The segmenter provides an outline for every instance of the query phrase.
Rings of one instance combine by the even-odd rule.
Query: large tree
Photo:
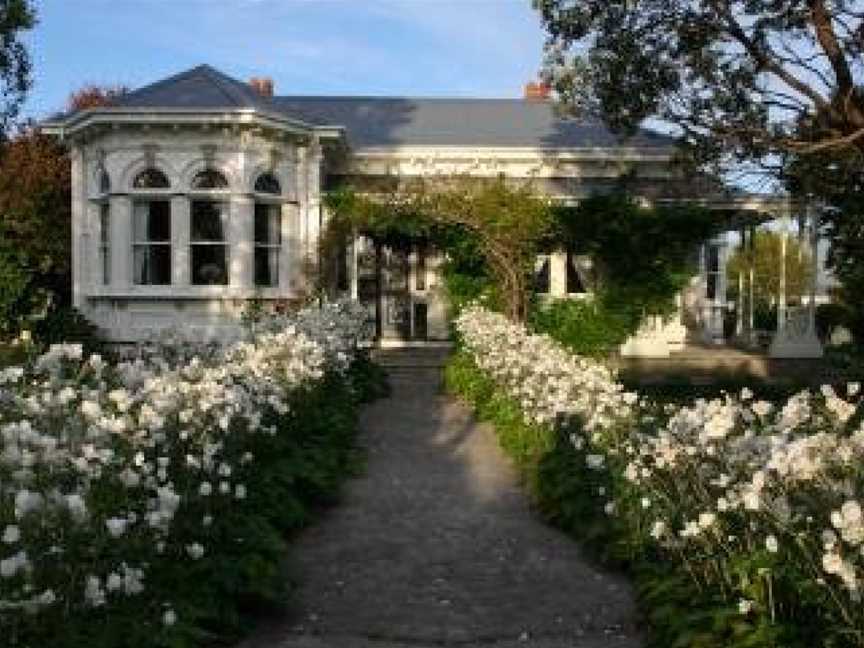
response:
[[[0,0],[0,139],[8,129],[13,120],[17,117],[20,107],[31,84],[31,64],[29,54],[21,38],[22,33],[32,28],[35,24],[35,11],[28,0]]]
[[[67,306],[71,293],[70,269],[71,261],[71,185],[70,162],[66,149],[55,138],[44,135],[32,126],[26,126],[0,144],[0,283],[5,284],[0,291],[0,334],[14,332],[19,323],[11,320],[29,315],[30,310],[43,304],[49,297],[55,306]],[[108,104],[126,89],[122,87],[101,88],[94,86],[86,86],[81,90],[71,95],[65,108],[71,111]]]
[[[597,112],[614,131],[627,134],[651,117],[675,125],[692,159],[700,163],[753,161],[782,168],[785,156],[851,149],[860,155],[864,150],[864,92],[860,89],[864,43],[864,2],[842,0],[533,0],[548,33],[546,75],[554,84],[565,106],[578,112]]]

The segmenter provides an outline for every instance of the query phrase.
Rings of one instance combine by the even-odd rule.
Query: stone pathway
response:
[[[301,536],[292,548],[291,578],[300,585],[283,618],[267,620],[240,648],[427,648],[442,646],[506,648],[635,648],[642,645],[635,626],[634,603],[626,582],[587,563],[575,542],[537,520],[530,512],[515,473],[498,446],[492,428],[476,422],[467,408],[441,393],[439,369],[415,366],[391,371],[392,397],[374,403],[363,413],[361,442],[368,448],[368,468],[363,476],[348,483],[344,502]]]

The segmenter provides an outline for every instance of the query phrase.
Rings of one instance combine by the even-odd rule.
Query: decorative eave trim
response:
[[[345,128],[337,125],[331,126],[322,126],[314,125],[276,113],[260,111],[256,109],[216,109],[174,108],[170,109],[126,107],[105,107],[79,111],[65,119],[45,121],[39,126],[44,133],[57,136],[63,139],[95,125],[193,125],[205,123],[212,125],[237,125],[250,124],[279,129],[293,134],[309,136],[314,135],[321,139],[343,139]]]
[[[622,146],[602,147],[524,147],[429,145],[395,145],[351,148],[352,157],[359,160],[368,159],[396,159],[413,158],[447,160],[482,159],[493,158],[503,161],[520,161],[553,160],[562,162],[599,161],[627,161],[668,162],[672,160],[676,151],[674,147],[626,147]]]

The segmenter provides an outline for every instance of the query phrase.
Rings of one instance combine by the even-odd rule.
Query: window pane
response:
[[[134,247],[133,255],[134,269],[134,280],[136,284],[153,285],[166,285],[171,283],[171,247],[167,245],[139,245]]]
[[[535,266],[534,289],[536,293],[548,293],[550,289],[550,259],[547,255],[540,258]]]
[[[100,248],[100,252],[102,272],[102,280],[104,285],[110,284],[110,255],[108,247],[104,246]]]
[[[214,169],[205,169],[195,175],[191,182],[191,188],[200,190],[207,189],[227,189],[229,185],[227,180],[223,174]]]
[[[100,241],[103,245],[107,245],[110,239],[110,233],[109,229],[110,225],[110,221],[109,217],[110,213],[110,208],[108,204],[102,204],[100,207]]]
[[[192,267],[192,283],[198,285],[228,285],[227,247],[223,245],[191,245]]]
[[[170,188],[170,183],[166,175],[158,169],[150,168],[143,171],[136,176],[133,182],[133,188],[139,189],[156,188],[160,189],[165,188]]]
[[[713,273],[707,276],[706,297],[712,300],[717,297],[717,293],[718,275]]]
[[[224,222],[225,204],[206,201],[194,201],[192,204],[191,241],[202,241],[221,242],[225,240]]]
[[[277,245],[281,244],[281,206],[256,203],[255,208],[255,243]]]
[[[133,217],[133,233],[135,242],[158,241],[169,242],[171,237],[171,225],[170,221],[171,213],[169,201],[135,202]]]
[[[255,284],[259,286],[278,286],[279,282],[279,248],[256,247],[255,252]]]
[[[707,268],[709,272],[719,272],[720,265],[719,248],[718,246],[713,244],[708,246],[708,251]]]
[[[568,294],[582,294],[587,292],[585,285],[576,266],[577,262],[576,256],[572,252],[568,252],[566,262],[566,290]]]
[[[424,291],[426,288],[426,247],[423,245],[419,245],[417,249],[415,276],[415,288],[419,291]]]
[[[258,177],[255,184],[254,189],[256,192],[273,194],[277,195],[281,193],[281,187],[279,182],[271,173],[265,173]]]

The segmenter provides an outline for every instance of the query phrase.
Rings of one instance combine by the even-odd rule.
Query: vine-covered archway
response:
[[[361,234],[388,245],[418,239],[426,240],[444,251],[471,240],[497,287],[505,314],[514,321],[524,321],[526,317],[530,282],[529,278],[539,246],[552,230],[552,218],[549,204],[532,194],[529,187],[511,188],[502,180],[491,181],[461,178],[431,182],[418,181],[387,194],[365,195],[349,189],[333,191],[325,198],[330,218],[323,240],[323,258],[327,258],[348,239]]]

